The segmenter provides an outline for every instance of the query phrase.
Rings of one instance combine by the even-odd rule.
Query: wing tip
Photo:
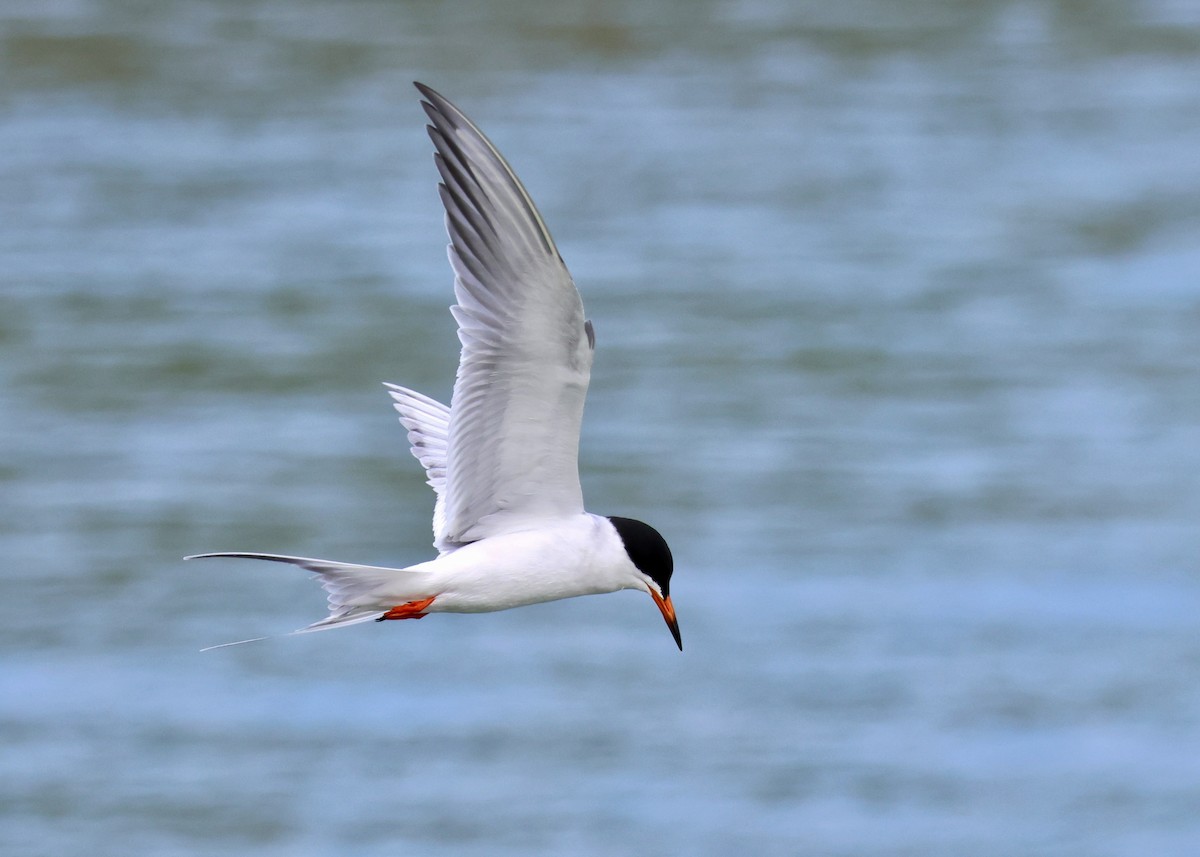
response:
[[[432,121],[437,122],[439,117],[446,119],[448,114],[460,112],[449,100],[431,87],[418,81],[413,81],[414,86],[422,97],[421,105]]]

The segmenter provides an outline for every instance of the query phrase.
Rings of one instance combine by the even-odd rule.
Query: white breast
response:
[[[565,518],[560,522],[543,522],[537,529],[494,536],[464,546],[455,551],[411,569],[430,572],[436,578],[430,581],[440,593],[429,612],[488,612],[583,595],[607,593],[640,586],[640,580],[609,520],[586,513]]]

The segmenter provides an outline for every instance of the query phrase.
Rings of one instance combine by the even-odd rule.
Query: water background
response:
[[[1200,13],[1192,2],[558,2],[51,2],[0,5],[0,848],[5,855],[976,855],[1190,855],[1200,846]],[[435,174],[412,79],[443,90],[491,135],[527,182],[579,283],[599,341],[580,459],[589,508],[648,519],[672,542],[678,569],[673,589],[686,649],[680,656],[649,599],[630,592],[485,616],[442,616],[199,653],[203,645],[299,627],[323,615],[323,594],[293,568],[179,560],[203,550],[262,550],[392,565],[427,559],[432,499],[379,383],[387,379],[447,398],[457,355]]]

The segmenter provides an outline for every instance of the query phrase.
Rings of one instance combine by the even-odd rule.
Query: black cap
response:
[[[664,598],[669,595],[669,585],[673,570],[673,560],[671,552],[664,538],[652,527],[638,520],[620,517],[611,516],[607,518],[613,525],[621,539],[627,554],[637,569],[652,579],[659,587]]]

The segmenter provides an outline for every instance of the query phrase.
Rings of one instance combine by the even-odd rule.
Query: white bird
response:
[[[417,82],[435,150],[457,304],[451,307],[462,349],[450,407],[404,387],[386,384],[412,447],[437,497],[432,521],[437,558],[400,569],[263,553],[221,552],[186,557],[236,557],[294,564],[314,573],[328,594],[329,616],[294,633],[322,630],[374,620],[418,619],[435,612],[490,612],[577,596],[635,589],[651,595],[681,651],[681,638],[669,590],[674,561],[664,538],[648,524],[627,518],[593,515],[584,510],[577,461],[581,422],[595,344],[592,322],[585,320],[581,298],[534,203],[502,155],[468,117],[434,90]]]

